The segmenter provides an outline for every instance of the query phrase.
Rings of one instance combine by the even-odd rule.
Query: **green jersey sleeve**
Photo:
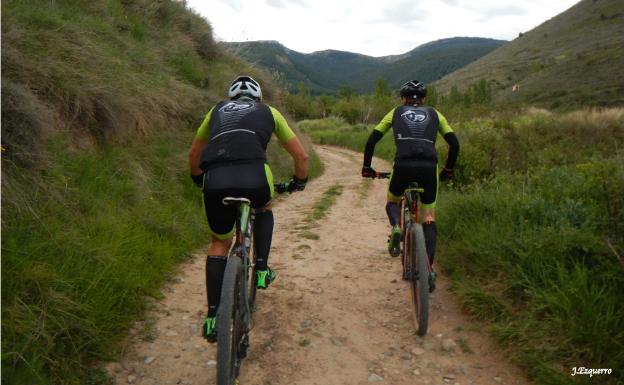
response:
[[[448,133],[454,132],[448,123],[446,119],[440,112],[436,110],[439,120],[439,125],[438,132],[443,136]]]
[[[393,115],[396,108],[397,107],[395,107],[384,116],[380,122],[374,129],[384,134],[389,130],[392,126]]]
[[[210,131],[209,126],[211,115],[214,109],[214,107],[212,107],[208,113],[206,115],[203,121],[197,130],[195,138],[198,139],[203,140],[207,140],[209,139]]]
[[[285,143],[289,140],[295,137],[295,134],[289,126],[286,120],[282,114],[276,109],[270,106],[269,106],[275,122],[275,128],[274,133],[281,143]]]

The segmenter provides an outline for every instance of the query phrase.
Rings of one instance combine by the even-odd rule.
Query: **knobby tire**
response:
[[[220,303],[217,318],[217,385],[232,385],[236,383],[240,361],[238,354],[239,343],[242,336],[243,322],[241,313],[244,307],[242,303],[243,297],[241,290],[243,277],[243,266],[240,258],[232,255],[228,260],[224,274]]]
[[[428,325],[429,301],[429,272],[424,234],[421,223],[416,223],[411,226],[410,230],[411,256],[410,260],[413,271],[418,271],[417,276],[412,275],[413,278],[410,283],[412,290],[412,296],[414,305],[417,331],[418,335],[423,336],[427,333]]]

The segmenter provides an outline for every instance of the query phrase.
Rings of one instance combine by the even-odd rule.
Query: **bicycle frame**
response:
[[[417,223],[419,221],[418,198],[418,193],[424,192],[424,189],[416,187],[406,188],[402,198],[405,202],[405,204],[408,209],[410,213],[411,219],[413,223]],[[403,215],[400,219],[401,223],[400,224],[403,229],[404,227],[404,218]]]
[[[250,268],[253,268],[252,262],[249,257],[249,253],[251,249],[251,238],[253,229],[254,211],[251,207],[249,201],[234,198],[238,203],[238,215],[236,219],[236,227],[235,240],[230,251],[230,256],[241,258],[243,266],[243,296],[246,312],[244,322],[248,325],[251,318],[251,310],[249,300],[249,276]]]

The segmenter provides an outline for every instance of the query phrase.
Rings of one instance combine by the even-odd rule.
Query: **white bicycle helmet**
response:
[[[230,87],[228,93],[229,98],[233,100],[244,96],[249,97],[258,101],[262,100],[262,92],[259,83],[252,78],[248,76],[239,76],[232,82]]]

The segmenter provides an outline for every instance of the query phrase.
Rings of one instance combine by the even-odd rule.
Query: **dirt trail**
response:
[[[438,277],[438,288],[432,296],[429,334],[423,338],[416,336],[412,316],[411,300],[407,284],[400,279],[400,260],[389,257],[386,250],[386,234],[389,229],[384,209],[387,181],[363,180],[359,175],[361,154],[329,147],[316,147],[325,165],[325,175],[310,183],[304,192],[294,194],[275,204],[276,225],[270,263],[278,273],[278,279],[268,290],[259,292],[255,329],[251,333],[252,350],[244,362],[240,383],[257,385],[316,384],[488,384],[529,384],[522,372],[508,362],[506,355],[463,314],[451,296],[445,276]],[[204,256],[201,252],[190,262],[182,267],[178,278],[164,290],[164,298],[153,305],[151,332],[129,339],[128,351],[120,362],[108,365],[118,384],[183,385],[215,384],[215,345],[208,344],[200,337],[200,326],[206,310],[204,280]],[[325,218],[312,228],[306,228],[303,219],[325,190],[335,185],[342,185],[344,190]]]

